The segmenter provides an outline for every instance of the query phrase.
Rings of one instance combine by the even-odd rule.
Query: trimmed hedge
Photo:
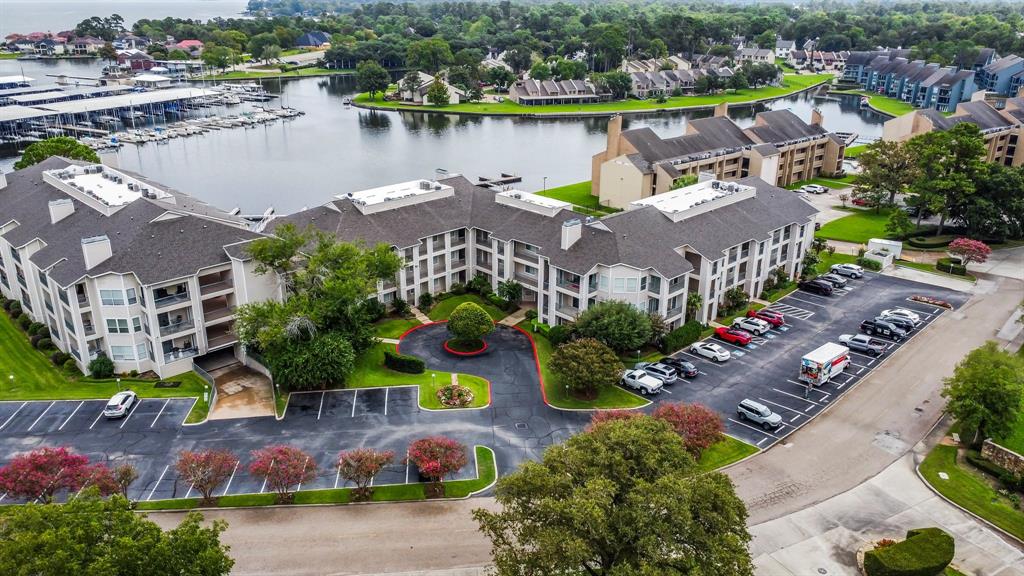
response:
[[[423,360],[415,356],[399,354],[385,349],[384,356],[384,365],[390,369],[400,372],[412,374],[419,374],[425,372],[425,364]]]
[[[864,268],[868,270],[875,271],[881,271],[881,263],[877,261],[862,256],[857,259],[856,263]]]
[[[684,348],[697,341],[700,337],[703,327],[699,322],[691,320],[680,327],[668,333],[664,338],[662,342],[662,352],[668,354]]]
[[[912,247],[924,249],[930,249],[941,248],[946,246],[956,237],[951,235],[933,236],[927,237],[918,235],[908,239],[907,242]]]
[[[915,529],[907,532],[907,539],[894,545],[865,552],[864,565],[867,576],[938,576],[953,561],[955,550],[955,544],[952,537],[940,529],[934,528]]]
[[[936,264],[936,269],[942,272],[945,272],[956,275],[966,275],[967,271],[966,266],[956,263],[949,257],[943,257],[938,260]]]

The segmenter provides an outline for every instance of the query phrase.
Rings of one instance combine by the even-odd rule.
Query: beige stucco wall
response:
[[[619,156],[601,164],[600,169],[600,194],[601,204],[622,209],[626,208],[630,202],[640,199],[645,188],[645,176],[625,155]]]

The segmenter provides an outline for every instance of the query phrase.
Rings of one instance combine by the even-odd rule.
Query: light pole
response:
[[[436,389],[436,373],[432,373],[431,375],[432,379],[432,388],[435,389]]]
[[[14,375],[12,374],[9,375],[10,387],[10,392],[13,392]]]
[[[546,182],[548,178],[549,177],[545,176],[543,178],[543,191],[546,191]]]
[[[119,376],[116,380],[117,391],[120,392],[121,390],[121,379]]]

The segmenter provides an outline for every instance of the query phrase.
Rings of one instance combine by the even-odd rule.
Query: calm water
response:
[[[346,108],[341,101],[355,92],[352,78],[332,77],[263,82],[269,91],[282,95],[270,104],[295,107],[306,112],[304,117],[255,128],[222,130],[199,136],[172,140],[166,144],[125,145],[117,155],[118,164],[223,208],[240,207],[245,213],[260,213],[272,205],[280,214],[320,204],[334,195],[404,180],[433,176],[437,167],[472,177],[514,173],[524,176],[523,189],[531,191],[590,179],[590,157],[604,147],[607,119],[530,119],[475,117],[431,113],[383,112]],[[879,138],[884,118],[857,108],[857,100],[827,100],[807,94],[773,102],[772,109],[791,108],[800,118],[809,119],[813,106],[821,108],[828,129],[856,132],[863,138]],[[687,117],[707,116],[708,112],[625,118],[628,127],[648,126],[664,137],[683,133]],[[753,110],[736,108],[730,114],[744,127],[752,122]],[[0,62],[0,76],[8,71],[13,62]],[[96,66],[82,66],[76,74],[85,75]],[[0,166],[8,170],[14,158],[0,160]],[[25,68],[29,77],[38,74]]]
[[[93,16],[106,17],[115,13],[121,15],[129,28],[137,20],[145,18],[154,19],[173,17],[206,20],[217,17],[230,17],[239,15],[246,7],[246,0],[0,0],[0,37],[13,33],[28,33],[38,31],[56,32],[71,29],[80,22]]]

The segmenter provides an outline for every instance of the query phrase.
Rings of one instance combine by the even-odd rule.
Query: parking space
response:
[[[124,418],[109,420],[103,417],[102,412],[106,404],[104,400],[30,401],[22,402],[0,402],[0,436],[45,435],[99,433],[121,430],[125,431],[146,429],[157,430],[172,430],[180,427],[195,403],[195,398],[147,399],[138,399]]]
[[[364,388],[293,394],[290,398],[286,415],[286,419],[293,422],[297,420],[310,420],[330,422],[347,419],[371,416],[394,416],[418,412],[418,388],[414,386],[401,386],[399,387]]]
[[[701,402],[721,413],[728,433],[761,448],[780,442],[829,406],[947,310],[911,300],[913,294],[923,294],[943,299],[957,305],[964,301],[965,295],[896,278],[869,273],[864,279],[850,280],[846,289],[836,290],[831,298],[797,291],[770,305],[770,309],[785,315],[786,323],[755,339],[747,346],[735,345],[713,337],[713,341],[730,352],[732,358],[720,364],[684,350],[675,354],[694,363],[701,372],[694,380],[682,380],[664,390],[668,393],[653,397],[657,401]],[[902,343],[888,342],[886,351],[879,359],[851,351],[851,363],[844,372],[820,387],[809,388],[798,380],[800,358],[826,342],[837,342],[840,334],[857,334],[861,320],[876,317],[884,308],[908,308],[921,316],[922,324]],[[739,417],[735,407],[742,399],[750,399],[763,404],[782,418],[779,428],[767,429]]]

